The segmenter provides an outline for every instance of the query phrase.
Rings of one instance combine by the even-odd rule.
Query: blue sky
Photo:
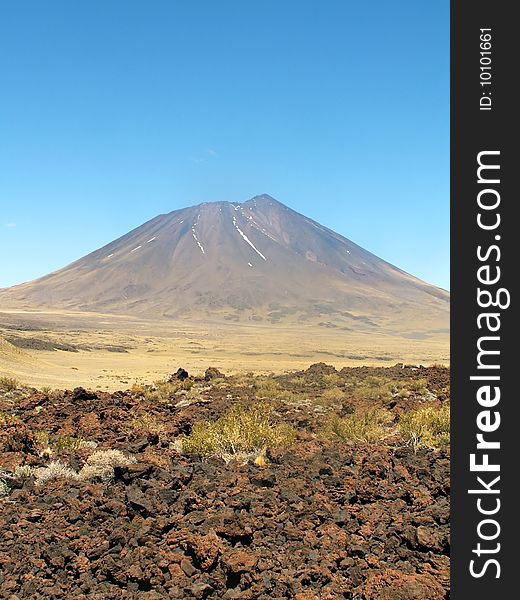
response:
[[[44,275],[107,243],[158,214],[202,202],[219,200],[242,201],[264,192],[338,232],[404,270],[447,289],[449,285],[449,2],[317,0],[77,0],[20,1],[0,3],[0,288]]]

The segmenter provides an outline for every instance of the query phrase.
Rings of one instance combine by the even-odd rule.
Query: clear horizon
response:
[[[0,287],[11,286],[55,271],[119,237],[157,215],[203,202],[220,201],[243,202],[263,192],[349,239],[388,262],[429,283],[449,290],[449,3],[383,2],[356,3],[333,0],[324,3],[268,0],[257,6],[236,0],[152,3],[119,0],[79,2],[26,0],[0,8],[0,60],[4,87],[0,100],[0,252],[4,258],[0,272]]]

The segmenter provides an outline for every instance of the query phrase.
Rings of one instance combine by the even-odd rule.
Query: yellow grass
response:
[[[450,439],[450,406],[443,406],[439,408],[431,407],[427,407],[401,415],[398,427],[400,434],[407,443],[415,447],[421,447],[421,446],[434,448],[449,443]]]
[[[334,416],[329,419],[324,428],[323,434],[330,439],[337,439],[342,442],[350,444],[365,443],[381,443],[391,432],[390,425],[393,419],[392,415],[389,411],[382,409],[373,409],[357,414],[353,414],[343,418]]]
[[[182,451],[187,454],[195,454],[200,456],[225,455],[234,455],[259,451],[268,447],[278,447],[288,445],[294,440],[295,432],[292,427],[284,424],[274,424],[272,420],[272,408],[267,404],[262,402],[250,407],[235,406],[230,409],[216,421],[212,422],[207,421],[195,423],[190,435],[182,439]]]

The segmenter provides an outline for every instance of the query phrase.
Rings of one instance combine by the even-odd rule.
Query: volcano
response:
[[[446,330],[448,326],[449,292],[428,284],[395,267],[340,235],[264,194],[242,203],[222,202],[206,203],[157,216],[118,239],[63,268],[39,279],[0,291],[0,304],[113,313],[133,314],[156,318],[220,318],[236,321],[252,321],[316,323],[332,327],[341,324],[355,328],[385,327],[397,331]]]

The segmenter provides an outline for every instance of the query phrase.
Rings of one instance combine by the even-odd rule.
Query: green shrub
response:
[[[144,396],[147,391],[151,386],[135,382],[130,389],[130,393],[132,397],[137,398],[145,397]]]
[[[191,379],[187,379],[183,381],[178,380],[170,382],[168,381],[157,381],[152,385],[134,384],[130,390],[133,397],[137,398],[141,398],[141,397],[150,402],[168,402],[173,399],[176,393],[182,390],[189,391],[193,386],[195,382]]]
[[[182,391],[189,391],[193,387],[194,381],[191,379],[186,379],[183,381],[157,381],[151,386],[147,386],[143,395],[148,402],[168,402],[174,398],[176,393]]]
[[[402,414],[399,421],[398,428],[401,435],[406,443],[415,447],[427,447],[434,448],[449,443],[450,439],[450,406],[443,406],[439,408],[428,407]]]
[[[380,443],[392,432],[389,426],[392,422],[393,418],[389,411],[382,409],[373,409],[365,412],[351,415],[341,418],[336,415],[330,418],[325,427],[323,432],[325,436],[332,439],[336,438],[345,443],[351,444],[362,443]]]
[[[291,426],[284,424],[272,424],[272,407],[262,402],[250,407],[234,406],[214,422],[199,422],[194,424],[191,434],[182,438],[182,451],[187,454],[194,454],[205,457],[212,456],[235,455],[241,453],[251,453],[267,447],[282,447],[290,444],[295,439],[295,431]]]

